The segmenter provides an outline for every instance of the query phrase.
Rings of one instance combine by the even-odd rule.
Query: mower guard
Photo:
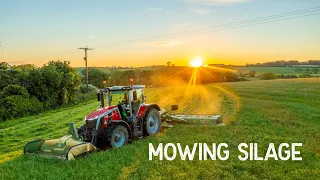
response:
[[[201,115],[189,114],[171,114],[170,111],[161,110],[161,115],[163,126],[164,127],[173,127],[172,123],[173,124],[177,123],[181,124],[185,124],[197,126],[223,126],[223,115],[219,115],[205,114]]]
[[[74,157],[84,154],[89,152],[96,151],[96,147],[90,143],[84,142],[80,139],[77,133],[74,123],[70,123],[69,126],[69,131],[70,135],[65,136],[59,139],[47,140],[42,140],[42,139],[30,142],[25,145],[24,150],[24,154],[33,154],[42,157],[48,158],[52,158],[68,160],[74,160]]]

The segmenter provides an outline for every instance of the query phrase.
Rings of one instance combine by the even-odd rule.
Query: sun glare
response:
[[[190,62],[190,66],[195,67],[199,67],[204,65],[203,61],[201,57],[197,57],[191,60],[193,61]]]

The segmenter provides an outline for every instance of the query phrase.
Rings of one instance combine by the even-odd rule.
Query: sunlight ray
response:
[[[206,68],[213,69],[220,71],[234,72],[239,72],[236,70],[226,68],[211,66],[207,66]]]

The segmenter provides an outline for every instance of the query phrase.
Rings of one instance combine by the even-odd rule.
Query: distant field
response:
[[[296,72],[295,71],[296,68],[292,67],[236,67],[235,69],[239,71],[256,71],[258,75],[263,73],[267,73],[270,72],[276,74],[300,74]],[[304,67],[303,69],[305,69]]]
[[[38,116],[33,116],[11,121],[0,123],[0,179],[102,179],[125,179],[129,178],[138,179],[159,179],[163,178],[170,179],[229,179],[233,178],[254,179],[320,179],[320,146],[319,142],[320,136],[320,100],[320,78],[305,79],[261,81],[213,84],[192,87],[188,88],[184,86],[178,87],[152,88],[146,89],[148,102],[155,102],[168,109],[171,104],[178,104],[180,108],[177,113],[221,113],[225,115],[226,126],[201,128],[179,125],[173,128],[164,130],[157,136],[138,140],[122,148],[94,153],[85,158],[70,162],[43,159],[29,156],[21,156],[23,145],[30,140],[42,137],[47,138],[55,138],[67,134],[67,123],[73,121],[78,125],[82,124],[84,116],[89,112],[97,107],[97,102],[93,101],[87,104],[48,112]],[[180,143],[184,145],[193,145],[193,143],[219,143],[224,142],[229,144],[230,158],[226,161],[182,161],[178,159],[171,161],[148,160],[148,143]],[[304,143],[300,150],[304,161],[238,161],[237,145],[242,142],[258,142],[261,155],[269,143],[274,143],[278,145],[283,142],[289,143],[298,142]]]

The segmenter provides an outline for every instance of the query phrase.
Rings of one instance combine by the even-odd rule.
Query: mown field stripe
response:
[[[67,133],[67,124],[73,121],[78,125],[82,124],[83,119],[86,114],[92,110],[97,104],[96,100],[89,103],[81,106],[77,106],[73,109],[71,108],[67,108],[63,111],[56,112],[54,111],[50,113],[45,113],[47,116],[39,118],[36,116],[26,117],[30,121],[19,124],[15,124],[4,129],[1,129],[1,133],[0,140],[1,140],[0,147],[0,160],[3,162],[21,155],[22,149],[27,142],[37,139],[44,139],[59,138]],[[12,155],[11,151],[18,152]],[[18,120],[15,121],[18,123]]]

